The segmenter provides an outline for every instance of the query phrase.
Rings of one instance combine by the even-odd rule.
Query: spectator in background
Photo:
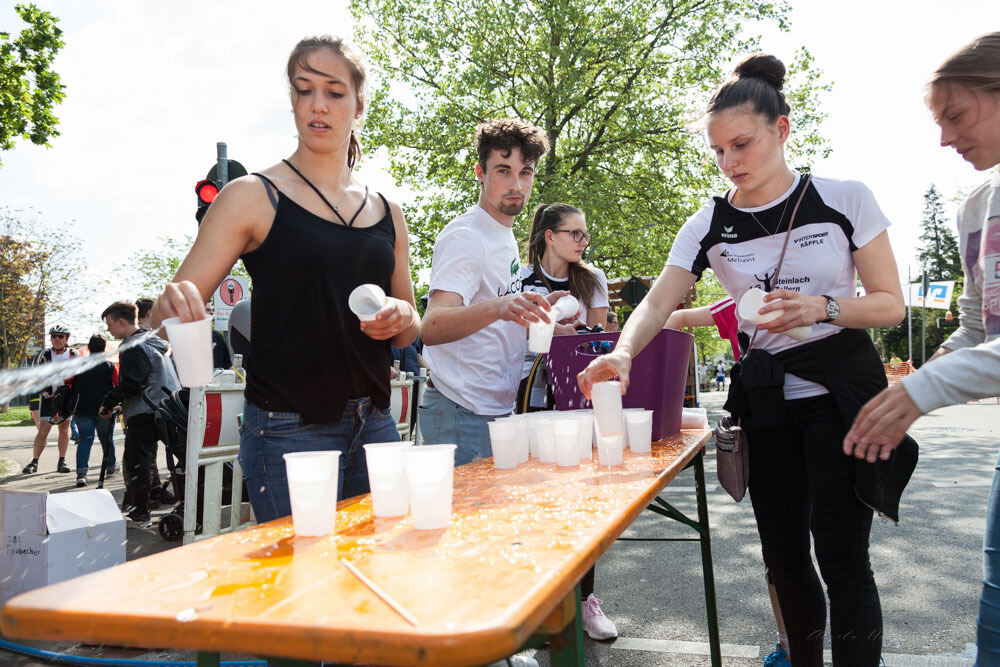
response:
[[[96,431],[104,453],[101,458],[105,465],[106,476],[112,475],[116,470],[113,440],[114,418],[99,418],[98,413],[101,401],[114,387],[117,382],[117,371],[111,362],[106,360],[74,378],[71,391],[70,404],[76,403],[74,417],[78,426],[80,435],[77,445],[76,459],[77,487],[86,486],[90,454]],[[90,354],[102,354],[106,348],[106,341],[102,336],[92,335],[87,345]]]
[[[403,348],[392,347],[392,360],[400,362],[400,371],[408,372],[414,375],[418,374],[420,366],[416,343],[415,342]]]
[[[156,472],[156,444],[158,439],[154,423],[154,409],[143,397],[143,393],[156,406],[168,393],[179,389],[180,385],[173,366],[166,357],[166,342],[154,335],[120,353],[120,383],[103,397],[98,413],[100,417],[109,418],[114,407],[121,403],[126,426],[123,460],[129,497],[134,506],[126,516],[141,527],[149,527],[151,523],[149,509],[153,478]],[[144,334],[146,330],[136,324],[137,309],[132,303],[122,301],[114,303],[104,310],[102,316],[111,334],[126,344]]]
[[[607,312],[607,325],[605,330],[609,332],[615,332],[619,330],[619,321],[616,312],[613,308],[609,308]]]
[[[147,329],[151,327],[151,311],[156,300],[146,297],[141,297],[136,300],[135,304],[138,312],[136,323],[138,326]]]
[[[57,423],[58,435],[57,445],[58,453],[57,472],[66,473],[72,472],[65,461],[70,435],[70,421],[56,414],[52,399],[54,392],[66,383],[61,379],[39,394],[39,420],[33,446],[33,456],[22,472],[26,474],[36,473],[38,469],[38,460],[44,450],[53,423]],[[67,361],[78,355],[68,347],[69,329],[56,324],[49,331],[52,347],[41,352],[34,360],[33,365],[54,362]]]

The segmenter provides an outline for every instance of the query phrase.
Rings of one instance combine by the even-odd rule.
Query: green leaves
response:
[[[32,5],[15,5],[15,11],[28,26],[12,40],[9,32],[0,32],[0,150],[10,150],[18,138],[28,139],[34,144],[48,146],[49,137],[58,136],[58,120],[52,110],[65,97],[59,75],[50,69],[57,52],[64,46],[56,18]]]
[[[755,48],[755,38],[741,38],[743,25],[766,20],[786,28],[787,5],[749,0],[640,2],[564,0],[513,0],[501,4],[474,0],[351,0],[361,43],[374,67],[363,141],[388,150],[391,174],[417,194],[405,207],[413,238],[413,265],[428,267],[437,231],[479,198],[472,172],[476,158],[471,146],[476,124],[487,119],[512,115],[544,128],[553,149],[540,163],[528,212],[537,204],[566,201],[584,209],[593,238],[588,258],[612,276],[658,274],[677,230],[710,193],[725,187],[699,130],[692,128],[712,91],[723,78],[722,65]],[[803,50],[789,67],[794,84],[788,94],[797,115],[790,160],[796,165],[825,150],[816,129],[823,116],[815,102],[818,93],[827,91],[807,51]],[[515,235],[526,237],[530,216],[522,214],[515,224]]]

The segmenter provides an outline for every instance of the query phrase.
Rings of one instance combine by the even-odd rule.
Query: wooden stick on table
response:
[[[410,613],[378,586],[346,559],[341,558],[339,562],[347,569],[378,597],[415,628],[418,624],[417,620]]]

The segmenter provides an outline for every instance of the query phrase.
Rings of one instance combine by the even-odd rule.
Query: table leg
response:
[[[700,536],[704,584],[711,659],[713,667],[721,667],[721,653],[712,557],[704,473],[704,451],[695,456],[694,467],[698,512],[698,522],[701,527]]]
[[[582,610],[581,603],[581,589],[579,581],[574,588],[575,610],[573,621],[565,626],[563,630],[557,634],[550,636],[550,651],[551,663],[553,667],[585,667],[585,653],[583,643]]]
[[[197,663],[198,667],[220,667],[220,653],[204,652],[199,651],[197,654]]]

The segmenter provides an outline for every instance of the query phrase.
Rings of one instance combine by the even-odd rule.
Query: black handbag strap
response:
[[[811,173],[805,175],[804,184],[790,216],[783,246],[775,272],[771,280],[776,286],[788,245],[793,224],[801,203],[808,188],[811,178]],[[755,325],[755,331],[746,349],[748,353],[757,336],[759,329]]]

